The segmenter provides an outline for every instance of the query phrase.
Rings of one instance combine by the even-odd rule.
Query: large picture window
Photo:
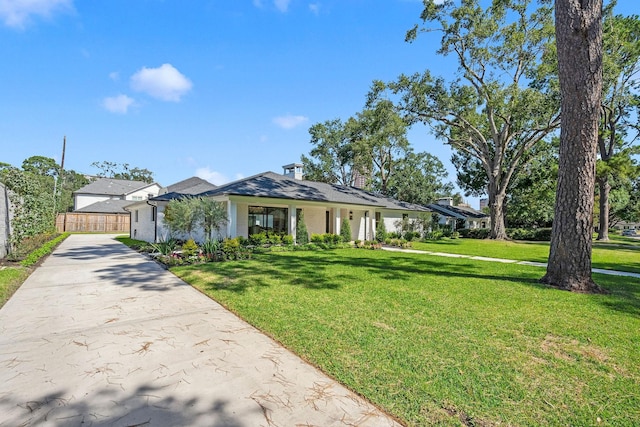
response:
[[[258,234],[264,232],[268,234],[288,234],[288,209],[284,208],[249,206],[248,210],[249,214],[248,223],[248,235]]]

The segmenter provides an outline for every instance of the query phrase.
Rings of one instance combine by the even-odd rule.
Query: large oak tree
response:
[[[443,140],[459,153],[478,161],[486,175],[491,221],[491,239],[507,239],[503,209],[509,183],[529,151],[556,130],[560,123],[557,87],[546,73],[554,71],[544,61],[553,57],[553,40],[552,9],[543,1],[536,9],[530,0],[494,0],[488,8],[483,8],[478,0],[462,0],[459,7],[452,1],[437,2],[433,0],[425,0],[421,18],[425,27],[417,26],[408,32],[407,39],[412,42],[421,32],[438,31],[442,34],[439,55],[453,55],[458,65],[458,77],[452,81],[428,72],[400,76],[397,81],[389,83],[375,82],[369,99],[376,100],[390,92],[401,96],[396,105],[409,123],[421,122],[430,126],[436,137]]]

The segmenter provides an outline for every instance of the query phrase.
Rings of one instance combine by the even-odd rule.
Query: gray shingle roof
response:
[[[203,196],[233,195],[282,199],[302,201],[311,201],[359,205],[397,210],[430,211],[425,207],[402,202],[356,188],[303,180],[297,180],[272,172],[267,172],[226,184],[198,195]]]
[[[186,179],[168,186],[162,189],[161,193],[164,194],[171,193],[188,194],[193,195],[198,194],[217,188],[215,185],[201,178],[197,177],[193,177]]]
[[[132,204],[132,200],[107,200],[105,201],[97,202],[74,211],[74,212],[95,213],[128,213],[128,211],[124,210],[124,207]]]
[[[488,215],[483,212],[474,209],[469,207],[457,206],[452,206],[436,204],[431,204],[427,206],[430,209],[443,215],[461,219],[465,219],[469,218],[474,219],[479,219],[488,217]]]
[[[101,178],[75,191],[74,194],[84,194],[107,195],[126,195],[153,185],[145,182],[106,178]]]

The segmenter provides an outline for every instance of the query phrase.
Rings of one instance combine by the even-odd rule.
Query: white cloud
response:
[[[0,0],[0,17],[6,26],[20,29],[24,28],[32,16],[50,17],[54,12],[69,10],[73,10],[73,0]]]
[[[274,0],[274,5],[279,11],[284,13],[287,12],[291,0]]]
[[[307,122],[309,120],[308,117],[303,116],[299,115],[293,115],[289,114],[284,116],[280,116],[273,119],[273,123],[284,129],[292,129]]]
[[[309,5],[309,9],[313,14],[318,15],[319,15],[320,9],[320,3],[310,3]]]
[[[157,68],[148,68],[144,67],[131,77],[131,86],[133,90],[145,93],[155,98],[166,101],[179,102],[182,96],[191,90],[193,85],[191,81],[170,64],[164,64]]]
[[[119,81],[119,72],[114,71],[114,72],[109,73],[109,79],[111,79],[113,81]]]
[[[221,185],[229,182],[229,179],[224,175],[217,171],[213,171],[208,167],[201,167],[196,169],[195,175],[200,178],[206,180],[215,185]]]
[[[134,99],[126,95],[121,94],[114,97],[108,97],[103,100],[103,107],[110,112],[120,114],[126,114],[130,106],[134,105],[135,101]]]

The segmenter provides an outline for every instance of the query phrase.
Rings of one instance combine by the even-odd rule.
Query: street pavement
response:
[[[213,301],[150,260],[114,240],[112,235],[71,235],[31,275],[0,311],[0,426],[211,426],[215,427],[372,426],[400,426],[397,422],[371,404],[331,379]]]

